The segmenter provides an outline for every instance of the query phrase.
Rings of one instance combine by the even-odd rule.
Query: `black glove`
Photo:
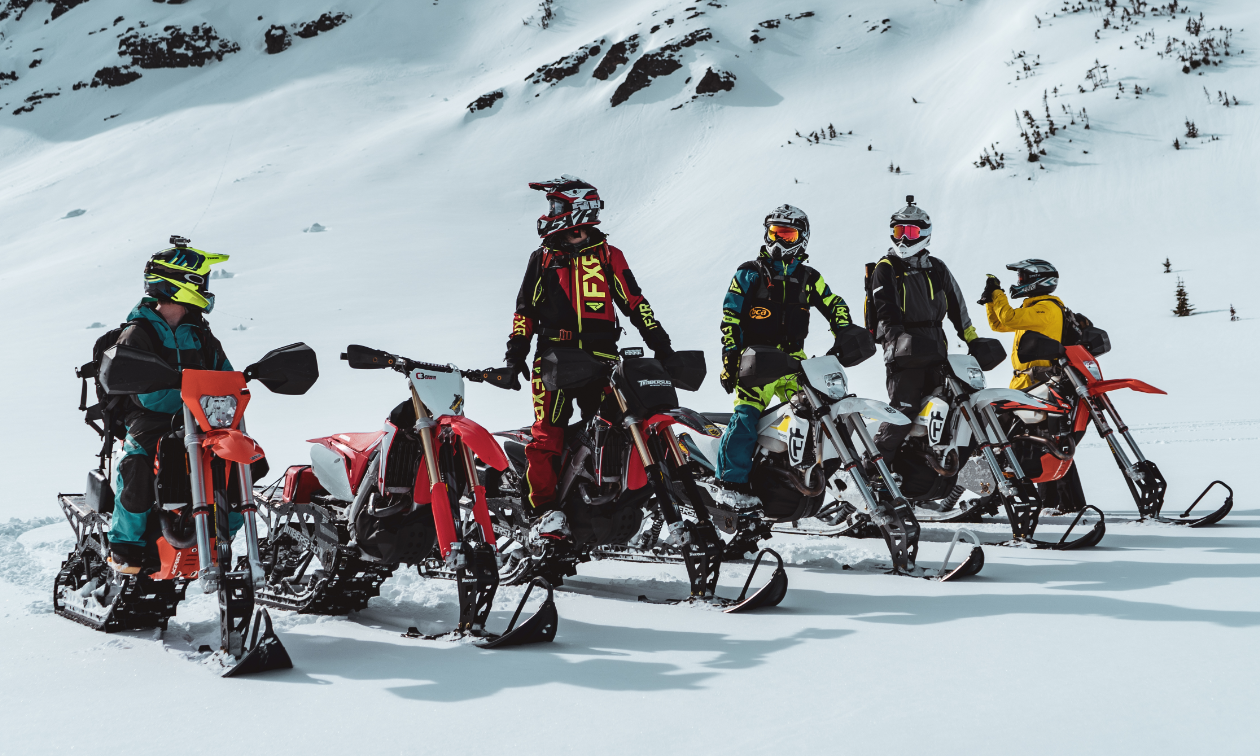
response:
[[[828,351],[829,355],[837,356],[844,367],[851,367],[857,365],[875,354],[876,348],[872,335],[865,328],[854,323],[839,329],[832,348]]]
[[[741,358],[741,352],[738,350],[731,350],[723,354],[722,359],[723,368],[720,377],[720,383],[725,392],[729,394],[734,392],[737,382]]]
[[[654,357],[659,361],[664,362],[676,353],[671,346],[665,346],[658,349],[653,350]]]
[[[981,297],[978,301],[978,304],[984,305],[992,302],[993,298],[993,292],[1002,290],[1002,285],[997,277],[990,274],[987,277],[984,290]]]

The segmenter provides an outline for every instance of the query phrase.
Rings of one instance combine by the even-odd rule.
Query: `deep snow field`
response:
[[[0,0],[0,395],[6,397],[0,446],[0,753],[407,753],[780,753],[1254,753],[1260,730],[1260,512],[1249,485],[1260,450],[1260,413],[1254,401],[1260,265],[1250,224],[1260,213],[1260,76],[1260,5],[1252,0],[1192,0],[1186,5],[1040,0],[555,0],[545,29],[537,0]],[[978,299],[985,275],[1029,256],[1059,265],[1063,300],[1109,331],[1115,351],[1100,360],[1107,377],[1140,377],[1169,395],[1118,394],[1116,404],[1170,482],[1166,514],[1177,514],[1215,477],[1236,488],[1235,511],[1212,529],[1142,523],[1104,444],[1092,433],[1077,455],[1088,495],[1110,520],[1099,548],[1065,553],[988,546],[981,576],[943,584],[886,575],[881,541],[776,536],[792,582],[782,606],[750,616],[636,602],[686,592],[683,568],[594,562],[557,597],[561,620],[555,644],[500,651],[399,637],[411,625],[438,632],[455,616],[454,585],[400,574],[357,616],[315,618],[272,612],[296,669],[237,680],[218,679],[193,651],[217,632],[214,602],[193,588],[166,632],[99,634],[51,614],[51,579],[73,543],[54,495],[80,491],[98,441],[82,424],[73,369],[140,298],[143,262],[177,232],[204,250],[230,254],[210,322],[238,367],[298,339],[317,349],[324,374],[303,398],[255,392],[248,423],[277,469],[306,460],[307,437],[374,429],[404,394],[398,376],[351,371],[335,358],[349,342],[467,368],[499,365],[542,198],[525,184],[566,173],[594,182],[607,204],[602,227],[623,251],[676,347],[706,350],[711,380],[683,402],[700,411],[730,406],[716,381],[720,300],[735,266],[756,254],[764,214],[785,201],[811,214],[811,262],[861,316],[862,266],[887,248],[886,219],[912,193],[934,219],[933,248],[961,281],[980,335],[989,335]],[[471,385],[466,413],[493,430],[529,423],[529,397]],[[882,369],[876,358],[850,372],[857,393],[884,398]],[[1185,74],[1177,53],[1211,38],[1220,53]],[[926,526],[921,563],[939,563],[951,532]],[[1026,158],[1024,110],[1045,139],[1036,163]],[[1178,278],[1198,311],[1186,319],[1171,315]],[[728,565],[722,585],[733,596],[748,566]],[[1006,160],[998,171],[974,165],[994,144]],[[1010,532],[997,521],[974,527],[991,544]],[[818,318],[809,351],[830,346]],[[989,385],[1006,385],[1004,366],[989,373]]]

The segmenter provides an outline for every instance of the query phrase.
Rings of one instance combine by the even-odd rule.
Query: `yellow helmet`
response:
[[[171,301],[190,306],[207,313],[213,309],[214,295],[207,290],[211,266],[228,260],[230,255],[209,253],[189,247],[189,240],[179,236],[171,236],[170,241],[174,246],[153,255],[145,267],[144,276],[146,295],[161,301]]]

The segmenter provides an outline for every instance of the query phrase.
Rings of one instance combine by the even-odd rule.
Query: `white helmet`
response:
[[[907,206],[891,215],[890,230],[895,252],[902,258],[908,258],[926,250],[931,240],[931,223],[929,215],[915,205],[913,195],[906,195]]]

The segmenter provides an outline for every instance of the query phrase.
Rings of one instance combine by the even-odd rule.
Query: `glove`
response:
[[[978,304],[987,304],[993,302],[993,293],[1002,289],[1001,283],[997,277],[990,274],[987,277],[984,290],[981,297],[978,301]]]
[[[843,366],[848,367],[854,366],[873,356],[876,350],[875,343],[869,331],[860,326],[851,324],[840,329],[835,338],[834,344],[827,354],[837,356]]]
[[[665,346],[658,349],[653,350],[654,357],[659,361],[663,362],[675,354],[675,350],[673,350],[671,346]]]
[[[729,394],[734,392],[737,382],[739,371],[741,352],[738,350],[732,350],[723,354],[722,361],[723,367],[720,377],[720,383],[725,392]]]

